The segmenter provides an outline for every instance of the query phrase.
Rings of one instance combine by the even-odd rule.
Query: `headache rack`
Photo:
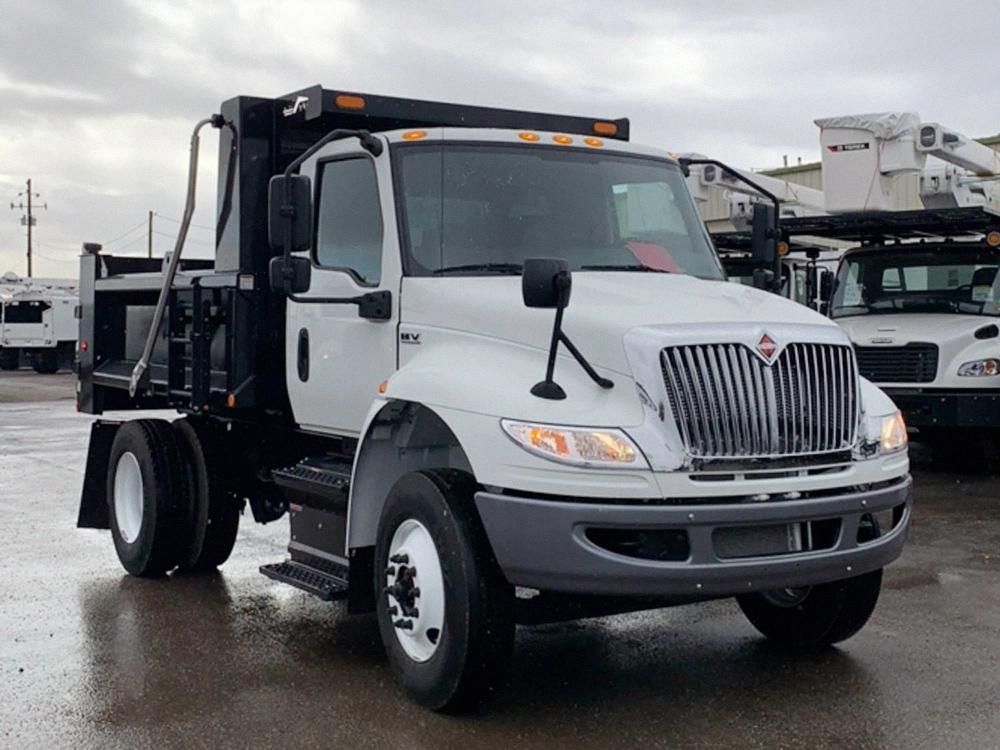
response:
[[[275,253],[267,238],[268,181],[334,129],[366,130],[375,133],[403,128],[458,127],[541,130],[628,140],[629,120],[572,116],[417,100],[312,87],[277,98],[240,96],[224,102],[219,114],[201,122],[220,129],[215,251],[213,260],[184,259],[175,251],[174,268],[169,271],[163,260],[102,255],[99,246],[87,245],[81,259],[78,409],[95,415],[110,409],[175,408],[187,411],[264,410],[279,416],[288,414],[284,358],[284,302],[269,288],[268,265]],[[148,338],[153,346],[140,380],[135,366],[143,361]],[[161,296],[164,309],[154,337],[149,337]],[[197,128],[192,138],[192,174],[197,170]],[[193,179],[189,179],[189,208],[193,210]]]

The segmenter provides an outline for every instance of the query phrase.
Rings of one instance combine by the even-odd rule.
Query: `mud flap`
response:
[[[108,465],[112,444],[121,422],[97,420],[92,425],[82,493],[77,524],[77,528],[87,528],[110,529],[109,509],[106,492]]]

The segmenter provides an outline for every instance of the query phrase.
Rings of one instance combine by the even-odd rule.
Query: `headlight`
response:
[[[1000,374],[1000,360],[993,358],[977,360],[964,363],[958,368],[958,375],[972,377],[995,376]]]
[[[882,418],[880,436],[880,452],[884,454],[900,451],[906,448],[908,444],[907,428],[901,412],[897,411],[892,415]]]
[[[639,450],[623,432],[616,430],[570,428],[519,422],[510,420],[501,420],[501,425],[506,434],[525,450],[548,459],[579,465],[613,465],[626,466],[639,464]]]

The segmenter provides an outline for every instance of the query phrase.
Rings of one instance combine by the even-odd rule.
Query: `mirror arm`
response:
[[[548,356],[545,379],[535,384],[530,390],[533,395],[552,400],[561,400],[567,398],[564,389],[553,380],[554,370],[559,343],[561,342],[593,381],[604,390],[614,387],[614,382],[599,375],[562,330],[562,320],[567,301],[567,291],[569,287],[569,275],[564,271],[555,277],[554,282],[559,290],[559,302],[557,306]]]
[[[560,330],[559,335],[559,339],[565,346],[591,379],[599,386],[604,389],[610,389],[614,387],[614,382],[599,375],[592,366],[572,343],[565,333]]]

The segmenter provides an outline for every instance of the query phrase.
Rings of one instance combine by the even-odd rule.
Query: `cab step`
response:
[[[338,576],[295,561],[287,561],[261,566],[259,570],[263,575],[274,580],[289,584],[314,595],[324,601],[332,601],[346,598],[348,594],[348,583],[346,576],[342,578]]]
[[[324,456],[316,456],[306,458],[292,466],[272,470],[272,478],[290,503],[301,504],[345,515],[349,496],[352,465],[350,460],[342,457]]]

